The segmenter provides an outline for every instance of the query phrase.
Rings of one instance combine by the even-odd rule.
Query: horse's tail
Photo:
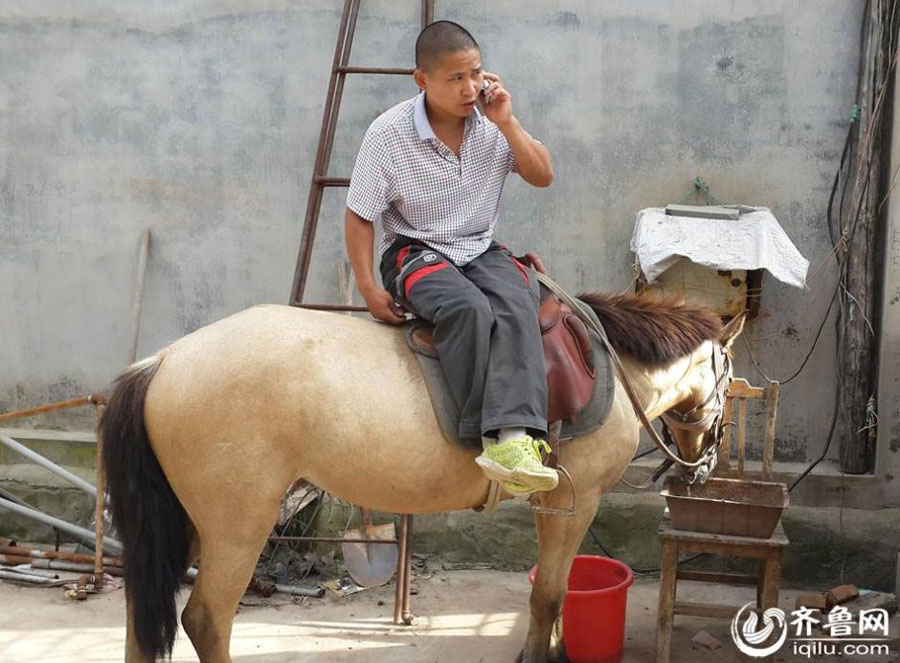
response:
[[[175,598],[187,567],[189,548],[186,514],[162,470],[149,444],[144,421],[144,403],[148,388],[163,360],[161,353],[131,365],[115,381],[99,426],[103,444],[103,455],[112,520],[122,543],[126,597],[132,608],[132,629],[142,653],[155,659],[170,656],[178,626]]]

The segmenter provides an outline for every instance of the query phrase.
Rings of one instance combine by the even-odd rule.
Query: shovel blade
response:
[[[388,544],[369,544],[344,542],[341,546],[346,570],[353,580],[362,587],[374,587],[386,584],[390,581],[397,567],[399,557],[397,546]],[[372,526],[367,530],[363,528],[346,531],[344,537],[349,539],[364,538],[383,540],[391,540],[396,539],[395,527],[393,523]]]

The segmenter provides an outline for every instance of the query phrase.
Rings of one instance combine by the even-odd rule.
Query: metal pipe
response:
[[[275,584],[276,591],[291,595],[304,596],[316,598],[321,598],[325,592],[324,588],[319,587],[314,589],[289,585]]]
[[[38,585],[57,585],[61,580],[48,578],[0,569],[0,579],[10,580],[22,582]]]
[[[40,577],[49,578],[57,580],[60,578],[58,574],[45,570],[33,568],[30,562],[28,563],[23,563],[12,566],[0,566],[0,569],[2,569],[13,572],[19,572]]]
[[[94,572],[97,588],[101,589],[103,585],[103,552],[104,518],[106,483],[105,469],[103,463],[103,437],[98,431],[96,451],[96,475],[97,493],[95,503],[95,517]],[[102,419],[105,405],[99,405],[96,410],[98,425]],[[144,267],[146,264],[146,255],[145,246],[142,237],[142,255]],[[137,347],[137,334],[135,334],[134,351]],[[149,231],[145,231],[145,235],[149,241]],[[141,275],[141,282],[144,276]]]
[[[97,494],[96,488],[88,482],[69,471],[57,465],[24,445],[5,435],[0,435],[0,442],[9,448],[13,450],[61,477],[96,498]]]
[[[404,537],[405,541],[405,556],[403,562],[405,568],[404,573],[402,611],[402,619],[404,624],[409,625],[413,623],[413,616],[410,610],[411,578],[412,572],[412,539],[413,517],[408,514],[404,514],[401,518],[401,523],[406,522]]]
[[[86,563],[93,563],[94,557],[88,555],[72,553],[68,553],[61,551],[47,551],[20,546],[0,546],[0,554],[4,554],[39,559],[55,559],[73,562]],[[118,557],[109,557],[103,556],[102,561],[103,565],[122,566],[122,560]]]
[[[132,336],[131,363],[136,362],[139,337],[144,285],[144,280],[147,262],[150,237],[150,228],[143,230],[141,237],[139,252],[139,259],[134,290],[134,302],[132,314]]]
[[[82,573],[93,573],[93,563],[80,563],[57,560],[43,559],[4,554],[0,554],[0,564],[15,565],[29,565],[35,569],[49,569]],[[119,576],[123,575],[124,568],[117,566],[109,566],[103,568],[104,572],[114,575]]]
[[[268,541],[295,541],[342,543],[387,544],[396,545],[400,539],[379,539],[357,538],[325,537],[277,536],[269,536]]]
[[[400,534],[398,538],[398,561],[395,584],[395,592],[394,623],[398,625],[403,624],[403,612],[405,589],[406,584],[405,577],[407,572],[406,561],[407,532],[408,524],[407,516],[401,516],[400,525]]]
[[[11,500],[16,503],[29,508],[35,508],[31,504],[21,499],[12,493],[0,487],[0,497]]]
[[[43,569],[49,569],[94,574],[94,567],[93,563],[79,563],[57,560],[35,559],[30,559],[30,563],[34,568]],[[124,575],[124,571],[123,567],[115,566],[104,566],[102,569],[104,573],[114,576],[120,577]]]
[[[36,414],[44,413],[60,409],[64,409],[86,405],[94,402],[94,395],[86,396],[27,409],[0,414],[0,422],[14,419],[27,417]]]
[[[35,507],[29,503],[21,499],[12,493],[0,487],[0,498],[4,498],[12,501],[20,505],[28,508],[35,509]],[[5,545],[14,542],[9,539],[0,537],[0,544]],[[59,531],[55,529],[54,530],[57,540],[59,539]]]
[[[38,510],[24,507],[6,499],[0,498],[0,507],[31,519],[51,526],[89,545],[94,545],[95,537],[94,532],[72,524],[60,519],[46,514]],[[122,554],[122,543],[105,535],[103,539],[103,547],[111,553],[118,555]]]

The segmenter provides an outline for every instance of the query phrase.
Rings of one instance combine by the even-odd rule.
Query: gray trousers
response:
[[[401,237],[382,257],[380,270],[385,287],[400,303],[420,317],[434,324],[434,340],[444,374],[461,412],[459,434],[460,438],[475,439],[503,428],[523,427],[542,438],[547,433],[547,393],[546,372],[537,313],[539,305],[539,284],[531,269],[516,261],[509,250],[495,241],[483,254],[460,268],[431,247]]]

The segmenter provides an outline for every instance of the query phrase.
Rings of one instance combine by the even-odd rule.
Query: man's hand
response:
[[[358,289],[365,299],[369,311],[376,319],[393,324],[402,323],[405,319],[402,310],[395,304],[391,295],[376,283],[373,273],[373,260],[374,232],[373,223],[361,217],[347,207],[345,218],[345,238],[348,254]]]
[[[380,287],[375,286],[362,293],[366,301],[367,306],[370,312],[376,319],[393,324],[398,324],[403,323],[406,319],[401,309],[396,304],[390,293],[386,290]]]
[[[484,80],[488,81],[490,85],[484,92],[484,102],[483,106],[485,115],[493,122],[498,125],[503,125],[509,122],[512,117],[511,95],[503,86],[499,76],[488,72],[483,72]]]

